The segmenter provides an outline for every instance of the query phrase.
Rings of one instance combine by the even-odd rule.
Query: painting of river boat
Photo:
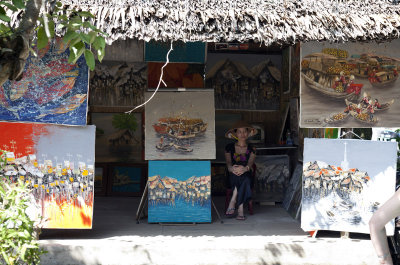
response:
[[[148,223],[171,223],[202,222],[211,222],[211,166],[210,161],[149,161],[148,188],[149,188],[148,199]]]
[[[393,142],[368,141],[341,139],[316,139],[306,138],[304,142],[304,148],[302,184],[302,203],[301,226],[304,231],[323,230],[343,231],[363,233],[369,233],[369,221],[375,211],[388,200],[395,190],[396,163],[397,157],[397,144]],[[395,224],[391,222],[385,227],[388,235],[393,234]]]
[[[17,81],[7,81],[4,85],[0,87],[0,120],[24,122],[47,123],[70,125],[86,125],[87,111],[88,79],[89,71],[83,56],[74,64],[68,64],[69,51],[63,43],[61,37],[55,40],[50,42],[46,47],[39,51],[37,56],[32,55],[28,57],[23,76],[21,80]]]
[[[215,127],[214,96],[212,91],[195,92],[158,92],[150,102],[146,104],[145,113],[145,160],[190,159],[215,159]],[[146,98],[150,97],[152,93],[146,93]]]
[[[0,149],[6,150],[7,164],[0,170],[0,181],[7,181],[16,182],[20,180],[24,182],[32,192],[30,209],[31,219],[40,214],[44,219],[43,228],[76,229],[91,229],[93,217],[94,183],[94,158],[95,136],[95,126],[77,127],[71,127],[41,124],[6,123],[1,121],[0,128],[2,135],[0,142]]]
[[[300,123],[301,127],[334,127],[361,128],[366,126],[371,127],[400,127],[400,122],[397,118],[400,113],[400,106],[398,102],[400,95],[400,84],[397,80],[399,75],[400,59],[400,39],[390,42],[381,44],[373,43],[348,43],[332,45],[326,42],[314,42],[304,43],[301,47],[301,105],[301,112]],[[361,105],[359,112],[352,110],[346,109],[349,101]],[[362,102],[372,106],[363,106]],[[386,110],[385,113],[378,110]],[[366,96],[369,101],[365,102]],[[384,104],[383,108],[379,107]]]

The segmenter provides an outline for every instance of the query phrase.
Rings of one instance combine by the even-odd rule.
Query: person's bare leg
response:
[[[243,203],[239,205],[238,208],[238,216],[244,216],[244,214]]]
[[[234,209],[235,207],[237,197],[238,191],[237,193],[237,188],[235,187],[233,191],[232,195],[228,208],[228,210],[230,209]],[[233,214],[234,212],[227,211],[227,214]]]
[[[396,193],[375,212],[369,222],[371,240],[377,254],[382,264],[393,264],[390,254],[385,227],[386,224],[400,214],[400,188]]]

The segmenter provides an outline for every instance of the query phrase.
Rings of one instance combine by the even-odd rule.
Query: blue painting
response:
[[[169,62],[200,63],[204,64],[205,62],[206,43],[202,42],[189,42],[185,43],[181,41],[173,42],[173,49],[169,56]],[[170,43],[160,42],[155,41],[145,42],[145,61],[150,62],[166,62],[166,56],[170,48]]]
[[[140,192],[141,190],[141,186],[142,168],[138,167],[131,167],[116,166],[114,169],[113,181],[112,190],[114,192]]]
[[[148,186],[149,190],[148,197],[148,223],[160,223],[211,222],[211,168],[210,161],[149,161],[149,171]]]
[[[69,51],[63,43],[61,39],[58,39],[39,51],[36,57],[31,55],[27,61],[22,79],[19,81],[7,81],[0,89],[0,120],[28,122],[48,123],[70,125],[86,125],[87,111],[88,78],[89,71],[83,56],[74,64],[68,64]]]

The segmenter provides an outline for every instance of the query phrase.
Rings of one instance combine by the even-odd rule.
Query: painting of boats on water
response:
[[[4,85],[0,87],[0,120],[24,122],[47,123],[70,125],[86,125],[87,112],[88,76],[89,74],[88,67],[83,56],[74,64],[68,64],[69,51],[63,43],[61,38],[58,38],[39,51],[37,56],[29,56],[25,68],[22,79],[18,81],[7,81]]]
[[[175,223],[196,222],[211,222],[211,166],[210,161],[149,161],[148,183],[149,187],[148,200],[148,223],[171,222]]]
[[[195,159],[215,159],[215,122],[214,99],[213,91],[203,91],[201,92],[159,92],[145,105],[145,160]],[[147,99],[153,94],[149,92],[145,94]]]
[[[31,219],[38,214],[42,216],[44,221],[43,228],[72,229],[91,229],[93,217],[94,187],[95,170],[94,166],[95,150],[95,126],[91,125],[85,126],[60,126],[48,124],[18,123],[0,122],[0,128],[1,134],[0,149],[7,151],[7,164],[0,169],[0,181],[7,181],[16,182],[21,179],[31,192],[31,199],[29,209]]]
[[[301,84],[300,97],[301,101],[300,122],[301,127],[341,127],[352,128],[375,127],[400,127],[400,120],[396,117],[400,116],[400,84],[398,80],[400,67],[400,40],[378,44],[373,42],[369,43],[357,43],[331,44],[327,42],[309,42],[301,45]]]
[[[304,149],[302,181],[302,203],[301,226],[304,231],[323,230],[343,231],[363,233],[369,233],[369,227],[368,223],[374,212],[388,200],[394,193],[395,189],[397,146],[397,142],[387,142],[345,139],[317,139],[305,138],[304,143]],[[393,221],[386,225],[386,231],[389,235],[393,235],[394,227]]]
[[[219,53],[207,53],[206,76],[206,87],[212,87],[215,91],[215,108],[227,110],[249,110],[265,111],[278,110],[281,90],[281,75],[282,55],[252,54]]]

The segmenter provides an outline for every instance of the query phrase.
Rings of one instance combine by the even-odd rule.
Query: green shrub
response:
[[[21,264],[25,263],[30,264],[35,264],[40,263],[39,256],[45,252],[40,249],[36,238],[37,232],[35,221],[30,218],[27,213],[27,209],[30,204],[30,191],[22,181],[15,183],[11,183],[6,176],[4,176],[2,169],[5,166],[1,162],[4,162],[4,156],[1,156],[0,161],[0,254],[1,252],[0,263],[13,264]],[[0,149],[0,154],[4,153]]]

